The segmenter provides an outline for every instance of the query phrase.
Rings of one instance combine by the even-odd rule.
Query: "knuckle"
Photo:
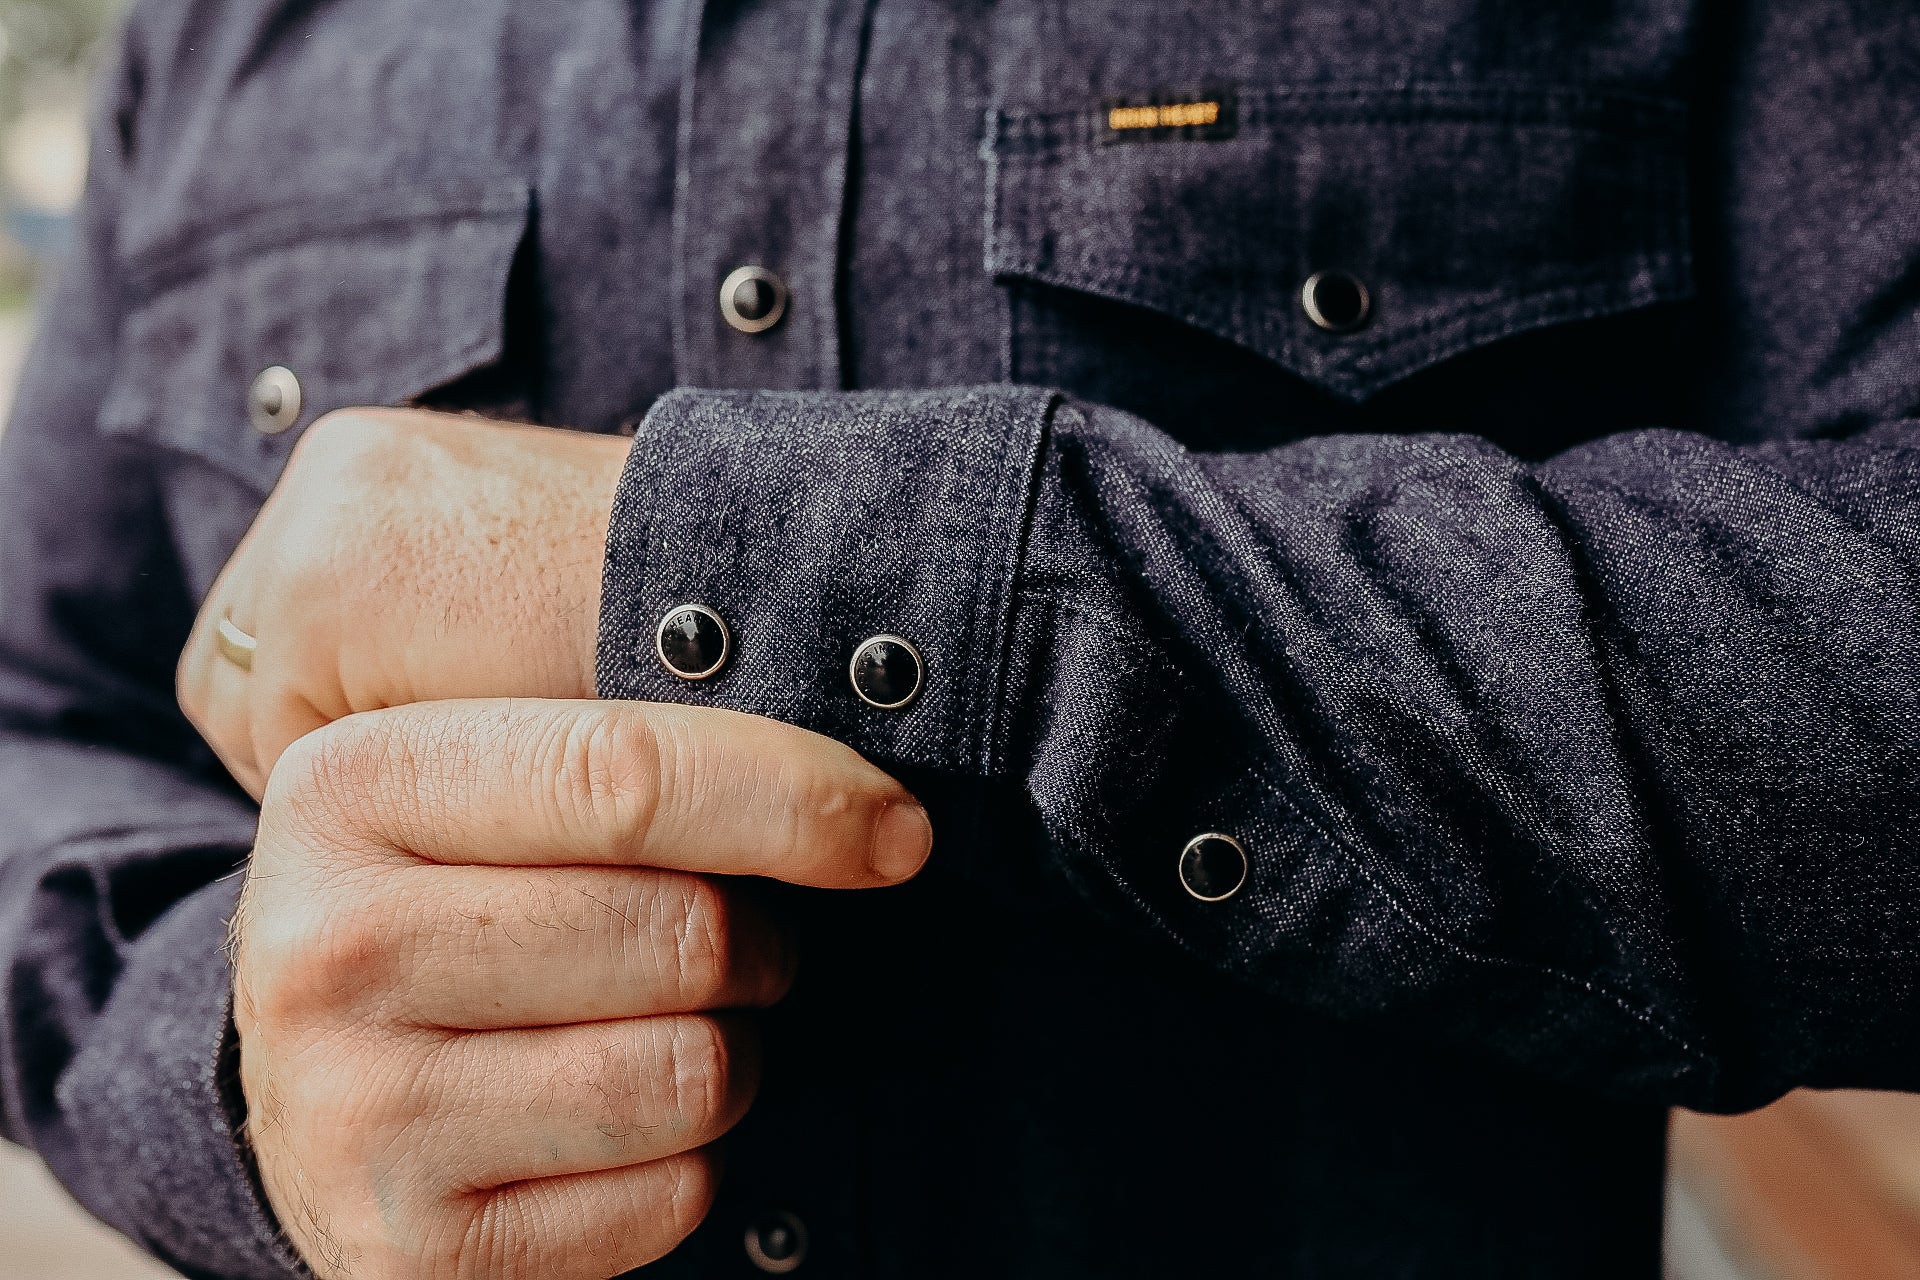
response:
[[[874,789],[841,777],[825,776],[809,771],[797,771],[792,785],[785,836],[791,847],[786,851],[790,857],[812,861],[854,859],[864,866],[871,832],[883,797]]]
[[[189,698],[183,694],[180,700],[183,712],[204,741],[231,770],[253,762],[253,729],[250,706],[221,705],[210,698]]]
[[[558,721],[553,775],[563,823],[598,847],[604,847],[606,835],[638,837],[651,822],[660,802],[661,741],[644,718],[628,709],[595,708],[591,713],[566,715]]]
[[[428,1264],[415,1275],[516,1280],[553,1275],[559,1259],[565,1274],[602,1274],[652,1262],[668,1253],[694,1232],[712,1210],[718,1187],[714,1161],[706,1151],[694,1151],[619,1172],[619,1176],[645,1180],[629,1194],[595,1200],[553,1179],[516,1183],[468,1199],[454,1225],[435,1236]]]
[[[277,573],[285,571],[331,522],[347,515],[352,505],[335,501],[305,502],[307,494],[336,500],[345,488],[357,489],[389,467],[394,433],[382,430],[369,415],[352,409],[330,411],[311,424],[295,443],[268,508],[282,523],[283,534],[298,526],[305,537],[273,539]]]
[[[731,1052],[722,1026],[713,1018],[701,1016],[675,1018],[665,1047],[668,1059],[665,1075],[670,1082],[673,1109],[689,1129],[704,1129],[724,1112],[730,1092]]]
[[[238,965],[243,970],[251,1012],[265,1026],[290,1030],[311,1027],[367,1006],[375,995],[391,985],[397,961],[391,913],[375,901],[341,909],[313,904],[304,907],[293,905],[250,913],[239,948]]]
[[[357,457],[382,448],[391,434],[381,430],[371,416],[356,408],[344,408],[331,411],[316,419],[299,438],[289,458],[289,471],[298,468],[304,470],[323,463]]]
[[[722,996],[727,989],[734,960],[736,917],[729,896],[716,884],[703,876],[690,879],[684,892],[679,898],[680,910],[671,927],[672,959],[680,992],[697,1007]]]
[[[883,806],[901,797],[900,787],[890,777],[867,764],[846,747],[807,735],[796,740],[790,734],[782,735],[782,749],[770,754],[766,787],[786,819],[781,834],[787,846],[782,852],[792,857],[836,861],[852,856],[863,861],[874,820]]]

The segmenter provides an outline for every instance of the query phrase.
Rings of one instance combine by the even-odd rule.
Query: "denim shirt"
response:
[[[135,12],[105,81],[82,224],[0,450],[0,1116],[96,1213],[194,1277],[297,1275],[239,1143],[223,932],[256,815],[174,709],[170,673],[193,612],[307,424],[337,406],[409,402],[636,437],[608,537],[600,692],[760,712],[848,741],[930,800],[935,862],[911,887],[857,897],[789,892],[805,976],[768,1022],[766,1079],[709,1222],[651,1275],[748,1277],[761,1224],[802,1224],[805,1277],[1654,1277],[1665,1106],[1741,1109],[1797,1085],[1920,1086],[1920,450],[1920,27],[1910,6],[1873,0],[1630,0],[1610,4],[1256,0],[658,0],[156,0]],[[727,620],[734,652],[713,680],[678,680],[654,655],[661,615],[694,600]],[[904,636],[925,661],[917,699],[885,710],[855,696],[849,660],[872,635]],[[1181,882],[1182,851],[1209,832],[1246,850],[1245,884],[1204,902]],[[728,320],[719,287],[743,265],[768,271],[787,303],[770,328]],[[301,380],[291,431],[250,427],[248,384],[276,364]]]

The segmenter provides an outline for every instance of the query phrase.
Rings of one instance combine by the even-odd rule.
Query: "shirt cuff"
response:
[[[608,539],[598,643],[598,686],[601,696],[713,705],[777,718],[846,742],[875,761],[980,775],[997,769],[1012,593],[1029,516],[1039,449],[1056,396],[1038,388],[997,386],[956,390],[874,393],[676,391],[656,402],[637,434],[615,501]],[[891,711],[867,704],[855,691],[849,667],[862,642],[879,635],[903,636],[918,651],[925,675],[912,702]],[[657,654],[657,630],[668,613],[686,604],[704,605],[726,624],[726,663],[708,680],[675,676]]]
[[[95,1169],[119,1173],[88,1179],[111,1199],[96,1206],[145,1248],[186,1275],[214,1280],[299,1280],[311,1275],[281,1231],[267,1205],[244,1140],[244,1101],[238,1081],[238,1048],[231,1021],[231,975],[224,942],[241,880],[236,876],[215,883],[184,899],[140,937],[140,961],[128,967],[88,1042],[60,1083],[62,1101]]]

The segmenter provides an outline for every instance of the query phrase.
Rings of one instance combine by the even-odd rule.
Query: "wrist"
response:
[[[582,452],[587,471],[582,488],[586,504],[581,518],[581,551],[578,561],[578,585],[568,598],[580,602],[570,626],[572,668],[575,684],[574,697],[591,698],[597,695],[597,654],[608,539],[617,492],[630,450],[630,441],[623,437],[584,436],[590,446]]]
[[[465,642],[465,655],[436,655],[471,665],[466,673],[420,673],[433,690],[449,685],[463,696],[508,696],[577,699],[595,696],[596,641],[609,523],[630,444],[624,437],[510,424],[490,424],[479,434],[469,420],[455,420],[449,437],[479,454],[467,510],[487,512],[477,529],[457,515],[464,537],[483,536],[492,544],[483,557],[461,557],[481,574],[468,584],[488,605],[467,615],[476,632]]]

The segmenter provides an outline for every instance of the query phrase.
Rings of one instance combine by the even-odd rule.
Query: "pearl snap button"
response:
[[[704,680],[716,674],[725,664],[730,652],[730,637],[728,629],[718,614],[702,604],[683,604],[670,609],[661,620],[656,632],[656,653],[661,663],[674,675],[690,681]]]
[[[1179,873],[1182,884],[1193,897],[1204,902],[1220,902],[1232,897],[1245,885],[1249,870],[1249,861],[1243,846],[1233,837],[1218,833],[1207,833],[1195,837],[1184,846],[1179,863]]]
[[[727,276],[721,287],[719,300],[723,317],[730,326],[743,333],[758,334],[774,327],[784,315],[788,297],[786,286],[775,274],[762,266],[741,266]]]
[[[924,678],[924,662],[919,652],[912,643],[897,635],[883,634],[866,639],[856,650],[850,664],[850,679],[856,694],[871,706],[888,710],[904,708],[919,694]]]
[[[1322,329],[1334,332],[1350,331],[1364,325],[1370,313],[1370,295],[1364,283],[1349,273],[1337,270],[1326,270],[1313,274],[1303,285],[1301,293],[1302,306],[1311,322]]]
[[[806,1228],[799,1218],[789,1212],[777,1211],[764,1215],[748,1227],[745,1240],[745,1248],[749,1259],[759,1271],[772,1274],[784,1274],[796,1270],[805,1259],[808,1242]]]
[[[302,410],[303,398],[302,388],[298,378],[290,369],[277,365],[265,369],[256,376],[248,390],[247,403],[251,424],[258,433],[270,436],[284,433],[298,421]]]

